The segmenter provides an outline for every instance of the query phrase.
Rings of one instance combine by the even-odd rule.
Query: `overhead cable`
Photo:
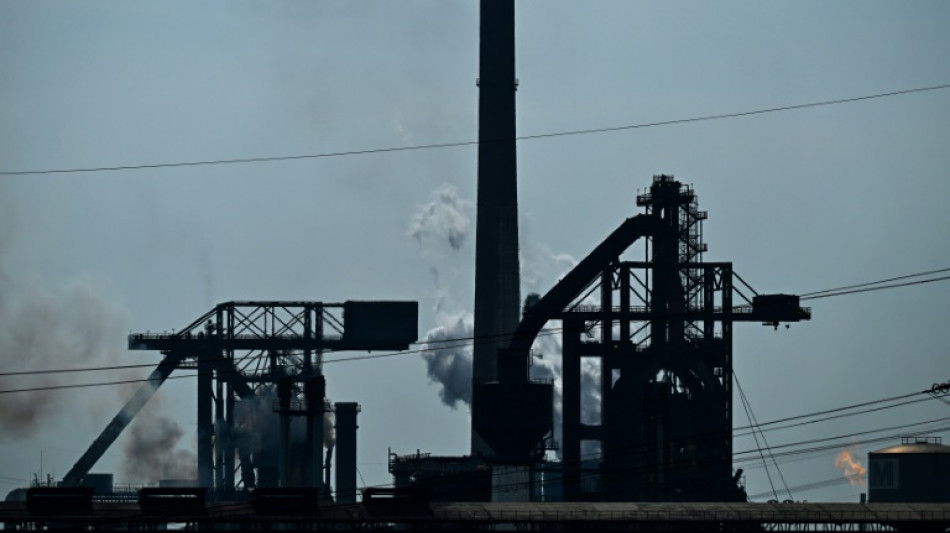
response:
[[[885,283],[929,275],[937,274],[945,272],[950,272],[950,267],[938,269],[898,276],[880,280],[856,284],[800,294],[801,298],[810,298],[820,294],[830,293],[865,287],[879,285]]]
[[[454,348],[464,347],[470,343],[485,342],[493,342],[498,339],[508,338],[512,334],[495,334],[476,338],[475,336],[433,340],[413,343],[425,347],[420,349],[355,356],[348,356],[335,359],[324,359],[323,364],[373,359]],[[888,282],[950,271],[949,267],[853,285],[811,292],[803,295],[801,299],[804,300],[850,294],[850,289],[883,284]],[[5,377],[47,374],[100,371],[106,371],[154,367],[153,362],[143,364],[115,365],[92,367],[29,370],[0,372],[0,378]],[[548,328],[540,332],[539,336],[549,335],[562,331],[564,328]],[[918,281],[910,284],[916,284],[950,279],[950,276]],[[259,355],[252,355],[233,359],[236,362],[246,359],[259,357]],[[447,344],[455,342],[464,344],[431,348],[435,345]],[[880,288],[894,288],[905,285],[898,284],[885,286]],[[324,353],[333,353],[337,350],[325,350]]]
[[[438,143],[404,146],[292,155],[160,163],[55,169],[9,171],[0,171],[0,176],[12,176],[123,171],[168,168],[257,163],[341,157],[385,153],[473,146],[479,145],[479,141],[469,141]],[[854,97],[797,104],[739,112],[717,114],[686,118],[599,128],[582,129],[527,135],[510,138],[491,140],[486,142],[507,142],[604,133],[742,117],[849,103],[946,89],[950,88],[950,83],[933,86],[907,89]]]

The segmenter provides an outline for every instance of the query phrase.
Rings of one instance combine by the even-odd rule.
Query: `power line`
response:
[[[828,414],[838,413],[858,408],[906,399],[923,394],[928,394],[930,391],[920,391],[911,393],[889,397],[887,398],[859,403],[837,408],[814,412],[807,415],[800,415],[781,418],[758,424],[759,428],[779,423]],[[734,429],[739,430],[753,429],[753,426],[745,426]],[[898,405],[904,405],[908,403],[914,403],[918,400],[902,403]],[[791,426],[787,426],[778,429],[784,429]],[[872,411],[862,411],[862,413]]]
[[[925,402],[931,399],[930,397],[922,397],[888,405],[875,407],[853,412],[840,412],[849,410],[849,408],[844,408],[834,411],[839,411],[839,414],[807,420],[801,422],[775,427],[770,427],[765,431],[775,431],[819,423],[837,419],[880,411],[902,406]],[[872,402],[866,402],[866,404],[882,403],[892,401],[889,399]],[[751,432],[737,434],[734,436],[739,437],[751,435]],[[742,427],[740,428],[733,428],[737,431],[748,429],[748,427]],[[928,391],[923,391],[920,393],[914,393],[909,396],[928,393]],[[776,421],[764,423],[771,424]],[[942,397],[937,399],[942,401]]]
[[[1,171],[0,176],[14,176],[117,171],[238,164],[259,163],[340,157],[472,146],[478,145],[480,141],[462,141],[405,146],[292,155],[195,161],[77,168],[13,171]],[[772,113],[834,105],[945,89],[950,88],[950,84],[908,89],[841,99],[828,100],[731,113],[715,114],[689,118],[608,127],[572,130],[520,136],[510,139],[491,140],[486,142],[503,142],[531,140],[614,132],[655,127],[736,118]]]
[[[922,280],[910,281],[905,282],[855,289],[846,290],[838,292],[834,292],[814,295],[815,296],[802,297],[801,300],[811,300],[851,294],[868,292],[872,292],[880,290],[918,285],[942,281],[950,280],[950,275]]]
[[[903,428],[908,425],[900,425],[876,430],[872,430],[812,439],[777,445],[765,448],[762,450],[775,450],[787,448],[793,448],[793,450],[779,453],[801,453],[801,449],[795,448],[805,444],[814,444],[844,439],[850,439],[857,436]],[[847,445],[863,444],[883,441],[892,439],[899,435],[889,435],[882,437],[876,437],[872,439],[867,439],[863,441],[850,441]],[[754,453],[759,453],[759,450],[749,450],[741,452],[736,452],[733,456],[750,455]],[[936,432],[940,432],[950,429],[947,425],[932,430]],[[741,461],[758,461],[754,456],[746,459],[738,459]],[[950,418],[944,418],[926,422],[928,423],[941,420],[945,421],[950,419]],[[830,445],[837,449],[844,444]],[[817,447],[811,447],[804,450],[812,449]],[[824,445],[820,449],[827,449]]]
[[[778,457],[791,456],[816,453],[824,451],[835,450],[852,446],[872,444],[883,442],[892,441],[899,437],[906,436],[898,433],[884,436],[861,440],[851,441],[847,443],[830,444],[805,448],[788,450],[774,454]],[[845,438],[848,436],[843,435],[841,436],[824,438],[776,446],[773,448],[789,447],[809,442],[817,442]],[[950,426],[933,427],[929,432],[940,433],[950,430]],[[755,457],[741,459],[737,459],[737,462],[758,462]],[[757,450],[748,450],[735,453],[733,456],[753,453]]]
[[[758,434],[761,434],[762,440],[768,450],[768,454],[790,499],[794,499],[792,494],[777,461],[772,453],[764,432],[758,422],[755,416],[750,403],[742,388],[736,373],[732,374],[750,425],[753,426],[752,435],[754,439],[773,494],[777,500],[778,496],[764,455],[764,450],[759,444],[759,439]]]
[[[412,344],[426,347],[414,350],[342,357],[337,359],[324,360],[323,364],[369,360],[458,348],[462,348],[481,342],[493,342],[498,338],[511,336],[511,334],[498,334],[479,338],[473,336],[448,339],[441,339]],[[813,296],[802,297],[801,300],[816,299],[844,295],[856,292],[866,292],[901,287],[950,279],[950,275],[936,278],[865,288],[857,288],[841,287],[808,293]],[[154,367],[154,364],[136,364],[132,365],[115,365],[95,367],[0,372],[0,378],[6,377],[96,371],[107,371]],[[0,394],[16,393],[92,387],[147,382],[147,378],[79,384],[68,384],[6,390],[0,390]],[[850,287],[865,287],[900,279],[905,279],[950,270],[946,268],[858,284]],[[550,328],[541,332],[538,336],[552,335],[564,330],[562,328]],[[234,362],[259,358],[259,354],[232,359]],[[766,425],[794,420],[797,416],[763,423]],[[458,341],[462,344],[432,348],[434,344],[446,344]],[[176,376],[168,378],[192,377],[197,374],[189,374],[184,376]],[[789,426],[801,425],[814,422],[806,422]],[[751,426],[735,429],[751,429]],[[849,407],[860,407],[868,403]]]
[[[859,445],[871,444],[891,440],[901,435],[893,434],[885,436],[861,440],[852,440],[847,443],[842,443],[788,450],[777,454],[777,456],[797,456],[819,454],[826,452]],[[662,464],[660,463],[647,463],[634,466],[599,471],[602,477],[629,478],[643,473]],[[855,433],[843,434],[822,439],[812,439],[776,446],[775,448],[798,446],[822,441],[839,440],[869,433],[877,433],[902,428],[906,426],[891,426],[870,431]],[[634,456],[642,456],[649,450],[640,444],[617,450]],[[689,464],[694,467],[698,465],[693,458],[662,463],[665,466],[674,467]],[[559,476],[546,476],[543,485],[558,484],[564,481],[566,475],[562,470]],[[513,481],[495,487],[505,488],[528,487],[531,482],[519,481]],[[461,479],[465,477],[467,473],[460,472],[443,475],[440,479],[445,480],[452,478]],[[578,462],[582,462],[603,456],[603,451],[584,455]],[[759,449],[750,449],[734,453],[733,456],[756,454]],[[811,488],[817,488],[818,483],[814,483],[793,488],[804,490]],[[942,432],[948,430],[950,426],[942,426],[932,430]],[[738,459],[738,462],[759,461],[755,458]],[[393,487],[394,483],[377,485],[375,487]],[[766,493],[755,497],[767,496],[772,493]],[[714,460],[708,457],[705,461]],[[842,475],[841,479],[847,480]],[[561,462],[562,467],[566,464]]]
[[[832,437],[837,439],[846,438],[855,435],[865,435],[887,431],[901,430],[904,435],[920,435],[939,431],[943,426],[937,424],[945,424],[950,421],[950,417],[944,417],[933,419],[920,421],[911,423],[868,430],[846,436]],[[781,462],[783,464],[801,460],[799,457]],[[748,469],[760,468],[759,464],[753,464],[745,467]],[[911,431],[905,432],[911,428],[918,428]],[[751,459],[742,459],[748,461]],[[853,444],[849,441],[849,445]]]
[[[816,295],[835,292],[876,285],[912,278],[941,273],[946,272],[950,272],[950,267],[944,268],[910,274],[874,281],[828,289],[801,294],[800,296],[805,299],[815,297]]]
[[[512,334],[493,334],[488,335],[440,339],[410,344],[425,347],[413,350],[406,350],[395,352],[342,357],[335,359],[323,359],[322,364],[326,364],[374,359],[404,355],[467,347],[479,343],[495,342],[498,338],[510,338]],[[142,363],[140,364],[99,366],[100,367],[84,367],[53,369],[27,370],[4,372],[0,372],[0,378],[9,377],[102,371],[111,371],[144,368],[154,368],[157,363]],[[261,358],[261,354],[255,354],[234,358],[223,357],[205,359],[212,362],[239,362]],[[541,331],[537,336],[547,336],[561,332],[565,328],[548,328]],[[456,345],[432,347],[434,345],[446,344],[455,342],[461,343]],[[325,350],[324,353],[335,353],[339,350]],[[296,351],[286,355],[300,355]],[[149,381],[147,378],[139,381]]]

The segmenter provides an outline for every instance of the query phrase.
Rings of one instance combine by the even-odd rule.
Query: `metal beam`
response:
[[[163,359],[151,373],[146,381],[126,403],[119,412],[64,477],[62,484],[66,486],[78,486],[81,481],[117,438],[133,418],[149,400],[183,359],[183,354],[170,354]]]

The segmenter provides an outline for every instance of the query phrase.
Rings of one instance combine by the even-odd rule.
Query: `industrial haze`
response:
[[[377,299],[420,300],[420,341],[472,336],[476,149],[471,146],[269,163],[0,177],[0,360],[5,371],[157,362],[156,356],[124,351],[125,332],[180,328],[220,301],[243,299],[335,301]],[[322,2],[0,3],[0,171],[94,167],[322,153],[473,140],[477,137],[478,3],[433,1]],[[709,218],[705,225],[706,260],[731,261],[744,280],[767,291],[801,293],[950,266],[950,181],[950,93],[932,92],[752,117],[518,143],[522,295],[544,292],[636,208],[634,195],[661,172],[694,185]],[[839,3],[665,2],[518,0],[517,13],[518,132],[522,135],[655,122],[873,94],[950,83],[949,5],[940,1]],[[944,336],[950,285],[928,285],[814,301],[812,321],[777,331],[752,325],[736,325],[733,365],[760,422],[916,391],[949,378]],[[359,469],[365,484],[387,484],[386,451],[461,454],[469,451],[470,350],[465,348],[325,365],[330,400],[360,402]],[[25,484],[40,468],[61,478],[132,391],[123,386],[0,395],[0,493]],[[194,380],[170,380],[94,470],[134,483],[151,474],[126,462],[125,450],[143,453],[135,440],[157,427],[169,460],[187,460],[195,445]],[[947,405],[934,402],[768,434],[771,446],[947,416]],[[0,378],[1,389],[146,377],[149,370]],[[832,453],[782,465],[792,487],[838,476]],[[838,485],[795,495],[800,499],[856,501],[862,486]],[[534,369],[540,378],[557,375],[557,346],[552,339]],[[763,469],[746,468],[750,495],[769,490]],[[746,436],[735,441],[737,452],[756,445]]]

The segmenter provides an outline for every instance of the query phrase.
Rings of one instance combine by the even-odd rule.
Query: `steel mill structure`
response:
[[[730,262],[705,262],[704,219],[693,188],[668,175],[658,175],[635,203],[643,211],[625,220],[544,295],[531,294],[522,302],[520,293],[515,105],[515,1],[480,0],[479,127],[471,440],[469,455],[389,454],[393,486],[364,488],[357,502],[357,402],[329,404],[322,364],[327,350],[406,350],[418,337],[418,304],[414,301],[343,302],[251,301],[221,303],[177,332],[130,334],[128,349],[161,351],[163,360],[58,485],[15,490],[0,506],[0,519],[8,529],[80,528],[155,529],[182,522],[192,529],[426,530],[639,531],[885,530],[944,531],[950,524],[950,503],[910,504],[891,488],[909,474],[922,475],[929,459],[883,450],[872,459],[872,499],[902,501],[898,503],[842,504],[750,504],[732,466],[733,384],[733,324],[754,321],[773,327],[812,318],[794,294],[758,294],[735,273]],[[147,488],[133,493],[114,493],[111,474],[91,474],[91,469],[157,390],[175,370],[197,371],[197,472],[184,486]],[[561,418],[556,419],[554,382],[531,379],[532,347],[550,321],[561,321]],[[597,368],[598,383],[584,385],[584,367]],[[335,443],[327,439],[326,419],[335,412]],[[331,457],[336,456],[336,480],[332,482]],[[944,447],[937,458],[945,472]],[[597,398],[596,405],[584,405],[584,398]]]
[[[531,345],[545,323],[553,318],[564,321],[562,494],[565,499],[742,500],[731,467],[732,439],[732,322],[746,320],[773,323],[811,318],[809,311],[798,306],[798,297],[784,295],[758,296],[745,307],[733,309],[734,274],[730,263],[703,263],[702,222],[707,215],[698,209],[694,192],[668,176],[656,176],[649,193],[636,198],[647,214],[627,221],[566,277],[518,320],[520,291],[518,247],[515,105],[515,2],[487,0],[480,3],[479,124],[478,189],[471,457],[493,464],[492,483],[497,498],[523,500],[533,498],[534,473],[551,438],[553,385],[529,379]],[[601,371],[601,424],[587,425],[580,420],[580,366],[582,357],[597,358]],[[619,255],[641,237],[650,240],[648,256],[641,262],[619,262]],[[604,454],[586,462],[581,455],[581,440],[594,441]],[[589,297],[599,289],[597,310],[574,300]],[[581,333],[599,329],[600,342],[581,342]],[[582,492],[585,469],[598,486]]]
[[[732,468],[732,324],[741,320],[773,325],[810,319],[810,309],[800,307],[797,295],[758,295],[735,274],[729,262],[703,262],[702,222],[708,214],[699,210],[695,192],[669,175],[655,176],[650,189],[636,198],[645,213],[626,220],[543,297],[529,299],[509,349],[499,356],[526,362],[533,342],[548,320],[561,320],[563,388],[561,459],[559,477],[564,501],[745,501]],[[584,359],[592,360],[599,369],[599,405],[591,406],[600,416],[598,421],[582,420],[581,370]],[[646,257],[637,261],[623,260],[620,255],[641,239]],[[583,441],[589,441],[594,452],[582,453]]]
[[[117,437],[175,369],[197,370],[197,478],[192,485],[207,489],[213,499],[226,499],[255,488],[313,488],[330,498],[330,446],[324,462],[325,435],[324,416],[335,409],[338,439],[336,496],[342,501],[356,500],[356,418],[360,407],[354,403],[338,403],[332,407],[326,399],[326,383],[322,370],[322,356],[325,351],[370,350],[404,350],[417,339],[418,302],[349,301],[340,303],[267,301],[221,303],[176,333],[131,333],[128,339],[128,349],[159,351],[165,356],[146,381],[63,478],[62,486],[78,486]],[[303,431],[290,431],[302,421]]]

